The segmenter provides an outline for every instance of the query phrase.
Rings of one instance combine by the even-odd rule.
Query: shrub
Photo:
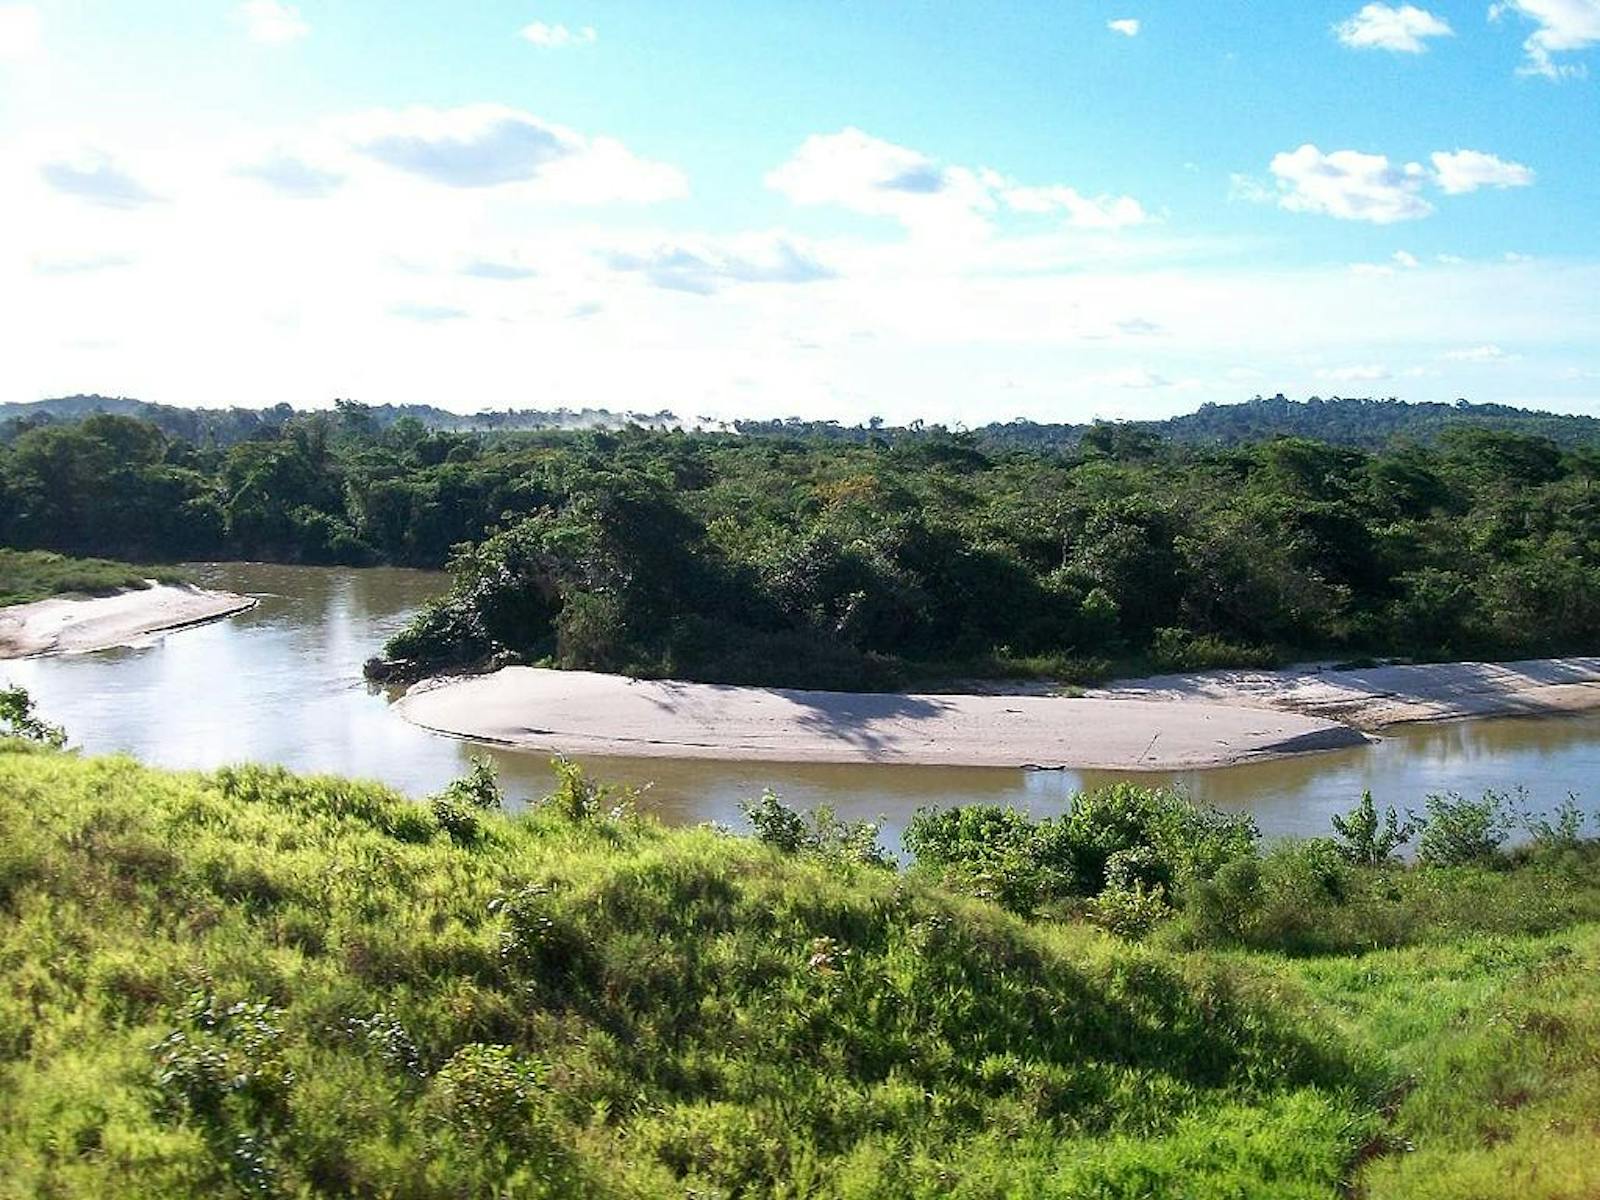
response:
[[[1364,790],[1360,803],[1348,814],[1332,816],[1332,823],[1340,839],[1339,850],[1347,861],[1355,865],[1378,866],[1390,862],[1399,849],[1410,842],[1417,830],[1417,823],[1411,820],[1401,823],[1394,807],[1388,807],[1380,820],[1370,790]]]
[[[1578,807],[1576,796],[1570,793],[1555,810],[1553,822],[1549,817],[1524,815],[1523,823],[1531,838],[1535,848],[1539,850],[1572,850],[1580,845],[1587,815]]]
[[[0,689],[0,736],[20,738],[59,750],[65,745],[67,736],[64,729],[41,719],[35,714],[35,702],[25,688],[17,685]]]
[[[1514,820],[1509,799],[1504,793],[1487,790],[1479,800],[1468,800],[1455,793],[1429,795],[1426,799],[1426,813],[1419,842],[1418,857],[1423,864],[1431,866],[1454,866],[1492,863],[1498,859],[1500,848],[1513,830]]]
[[[757,841],[790,855],[810,853],[846,862],[883,867],[893,866],[892,860],[878,844],[879,823],[867,821],[848,822],[837,819],[831,808],[824,806],[813,811],[809,818],[788,806],[772,791],[766,790],[758,800],[741,803],[741,809],[754,830]]]

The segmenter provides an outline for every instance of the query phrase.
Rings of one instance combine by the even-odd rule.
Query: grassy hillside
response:
[[[182,573],[170,567],[138,566],[97,558],[75,558],[47,551],[25,551],[0,548],[0,606],[25,603],[64,593],[105,594],[125,589],[146,587],[149,579],[176,581],[183,579]]]
[[[1507,923],[1490,935],[1456,914],[1410,931],[1408,948],[1319,958],[1203,946],[1194,929],[1141,947],[1065,916],[1024,918],[935,881],[798,844],[794,853],[711,829],[668,831],[617,810],[573,775],[553,800],[516,821],[473,809],[465,791],[416,806],[377,786],[247,766],[206,775],[157,772],[122,758],[87,759],[6,743],[0,771],[0,1197],[374,1196],[1308,1197],[1592,1195],[1600,1183],[1591,1137],[1600,1115],[1600,927]],[[1527,869],[1562,878],[1578,913],[1600,892],[1589,847],[1534,865],[1438,873],[1436,892],[1478,889],[1480,902]]]

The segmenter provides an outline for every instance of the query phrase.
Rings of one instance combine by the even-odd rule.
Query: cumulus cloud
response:
[[[1278,183],[1278,203],[1289,211],[1319,213],[1341,219],[1387,224],[1424,217],[1434,212],[1433,205],[1420,194],[1428,180],[1427,170],[1417,163],[1392,164],[1387,156],[1344,149],[1326,154],[1309,142],[1294,151],[1277,153],[1268,167]]]
[[[1588,49],[1600,42],[1600,0],[1503,0],[1490,6],[1490,20],[1499,20],[1508,15],[1517,15],[1534,22],[1537,27],[1524,43],[1526,59],[1519,72],[1553,79],[1585,75],[1586,69],[1583,65],[1557,61],[1555,55]]]
[[[1107,27],[1111,31],[1130,38],[1137,37],[1141,30],[1141,20],[1134,18],[1123,18],[1109,21]]]
[[[1347,47],[1359,49],[1381,49],[1399,53],[1419,54],[1427,49],[1426,39],[1452,36],[1454,31],[1445,20],[1425,10],[1409,4],[1394,6],[1382,3],[1368,3],[1352,16],[1332,27],[1338,40]]]
[[[1420,267],[1420,261],[1415,255],[1403,250],[1396,250],[1392,256],[1392,260],[1399,266],[1406,269],[1414,269]]]
[[[456,188],[484,188],[539,181],[554,199],[578,204],[620,200],[648,203],[680,196],[687,193],[687,181],[675,167],[638,158],[614,139],[588,137],[541,120],[525,112],[500,105],[476,105],[444,110],[421,107],[369,113],[348,123],[349,140],[359,153],[393,168],[434,183]]]
[[[860,213],[892,217],[912,231],[951,235],[982,236],[990,231],[990,216],[1003,206],[1013,212],[1059,216],[1068,227],[1111,231],[1149,219],[1135,198],[1124,196],[1089,197],[1066,185],[1025,186],[992,170],[941,164],[918,151],[871,136],[853,127],[836,133],[809,137],[790,160],[767,175],[766,184],[802,205],[837,205]]]
[[[533,45],[543,48],[559,48],[572,46],[593,45],[597,40],[597,30],[592,26],[584,26],[574,29],[562,24],[551,24],[540,21],[535,21],[522,28],[518,35]]]
[[[310,28],[296,7],[273,0],[245,0],[236,11],[244,23],[248,37],[255,42],[266,45],[282,45],[301,39],[309,34]]]
[[[38,10],[33,4],[23,3],[0,3],[0,62],[20,62],[40,55],[43,49],[42,24]]]
[[[1056,185],[1043,187],[1005,186],[1000,193],[1009,207],[1018,212],[1042,214],[1059,213],[1065,217],[1067,224],[1077,228],[1113,230],[1146,222],[1150,218],[1138,201],[1130,196],[1085,197],[1072,187]]]
[[[342,174],[317,167],[294,155],[278,154],[238,169],[238,174],[265,184],[282,194],[296,199],[319,199],[333,194],[345,180]]]
[[[1325,153],[1311,143],[1275,155],[1269,166],[1276,187],[1244,175],[1233,175],[1229,198],[1276,204],[1291,211],[1323,214],[1340,219],[1388,224],[1430,216],[1436,209],[1423,192],[1431,185],[1447,195],[1467,194],[1484,187],[1503,188],[1529,186],[1534,180],[1533,169],[1475,150],[1438,151],[1431,154],[1432,169],[1416,162],[1394,163],[1385,155],[1346,150]]]
[[[1430,156],[1435,169],[1438,186],[1448,195],[1471,193],[1481,187],[1505,188],[1530,186],[1534,181],[1534,170],[1524,165],[1503,160],[1494,155],[1472,150],[1459,150],[1452,152],[1435,152]]]
[[[616,251],[606,255],[606,263],[614,270],[639,273],[654,286],[708,296],[733,283],[805,283],[834,277],[835,273],[809,252],[783,237],[739,239],[727,245],[704,239],[689,239],[661,243],[643,251]]]
[[[101,207],[130,210],[155,202],[161,199],[104,155],[97,152],[90,152],[75,159],[45,163],[40,169],[41,178],[54,190]]]

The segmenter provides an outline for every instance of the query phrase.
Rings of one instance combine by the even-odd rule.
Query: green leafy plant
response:
[[[1367,866],[1378,866],[1392,861],[1397,851],[1409,843],[1418,830],[1418,823],[1413,820],[1401,821],[1395,809],[1389,805],[1380,818],[1370,790],[1364,790],[1359,805],[1349,813],[1332,815],[1332,824],[1339,837],[1339,850],[1350,863]]]

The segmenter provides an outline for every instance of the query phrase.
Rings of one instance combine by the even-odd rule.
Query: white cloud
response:
[[[1396,7],[1382,3],[1368,3],[1352,16],[1333,27],[1339,41],[1345,46],[1358,49],[1380,49],[1403,53],[1419,54],[1427,49],[1425,39],[1452,36],[1454,31],[1446,21],[1425,10],[1409,4]]]
[[[533,45],[543,48],[559,48],[573,46],[593,45],[597,40],[597,30],[592,26],[584,26],[574,29],[562,24],[551,24],[536,20],[520,30],[519,36]]]
[[[665,241],[641,250],[616,250],[604,256],[612,270],[638,273],[655,287],[709,296],[729,285],[739,283],[804,283],[833,278],[836,273],[822,262],[809,250],[782,236],[749,236],[737,239],[688,238]]]
[[[1585,65],[1555,61],[1554,55],[1587,49],[1600,42],[1600,0],[1504,0],[1490,6],[1490,20],[1498,20],[1508,14],[1519,15],[1536,23],[1537,27],[1524,43],[1526,60],[1519,73],[1541,76],[1552,79],[1585,75]]]
[[[303,199],[320,199],[331,195],[344,181],[344,175],[337,171],[324,169],[294,155],[278,153],[257,162],[240,167],[237,174],[259,181],[287,196]]]
[[[1318,370],[1317,374],[1319,378],[1332,382],[1375,382],[1392,378],[1392,372],[1386,367],[1379,365],[1360,365]]]
[[[46,162],[40,168],[40,176],[55,191],[101,207],[128,210],[139,208],[161,199],[105,155],[97,151],[88,151],[72,159]]]
[[[1483,344],[1476,346],[1447,352],[1441,356],[1450,361],[1480,364],[1515,362],[1521,356],[1506,353],[1500,346],[1493,344]]]
[[[1307,143],[1294,151],[1279,152],[1270,163],[1275,189],[1250,176],[1235,174],[1231,179],[1229,198],[1276,204],[1286,209],[1378,224],[1388,224],[1430,216],[1436,209],[1424,193],[1425,187],[1434,186],[1447,195],[1467,194],[1483,187],[1503,188],[1529,186],[1535,179],[1531,168],[1476,150],[1437,151],[1431,155],[1432,169],[1415,162],[1396,164],[1384,155],[1342,150],[1324,154],[1316,145]]]
[[[245,0],[236,11],[245,24],[247,35],[251,40],[264,45],[282,45],[301,39],[309,34],[310,28],[296,7],[276,0]]]
[[[1427,170],[1417,163],[1393,165],[1387,156],[1344,150],[1323,154],[1315,145],[1307,143],[1295,151],[1278,153],[1269,165],[1278,185],[1277,203],[1290,211],[1327,214],[1335,218],[1386,224],[1429,216],[1435,209],[1420,193],[1428,179]]]
[[[1114,230],[1145,223],[1150,218],[1138,201],[1131,196],[1103,196],[1095,198],[1083,196],[1074,188],[1062,185],[1035,187],[1007,185],[1000,193],[1008,206],[1018,212],[1038,214],[1061,213],[1069,226],[1084,229]]]
[[[853,127],[835,134],[810,136],[790,159],[767,175],[766,183],[800,205],[836,205],[859,213],[892,217],[913,232],[947,237],[980,238],[991,232],[990,216],[1004,207],[1017,213],[1059,216],[1067,227],[1090,230],[1115,230],[1149,220],[1139,201],[1127,196],[1089,197],[1066,185],[1025,186],[992,170],[942,165],[922,153],[871,136]]]
[[[1392,256],[1392,260],[1399,266],[1408,269],[1414,269],[1419,267],[1420,263],[1416,256],[1404,250],[1396,250]]]
[[[1144,367],[1136,366],[1116,369],[1085,377],[1082,382],[1091,386],[1110,387],[1133,390],[1142,390],[1172,387],[1174,381]]]
[[[1139,19],[1133,18],[1123,18],[1109,21],[1106,27],[1111,31],[1130,38],[1137,37],[1141,30],[1141,23]]]
[[[1472,150],[1459,150],[1452,152],[1435,152],[1430,156],[1435,168],[1437,185],[1448,195],[1471,193],[1481,187],[1509,188],[1530,186],[1534,182],[1535,172],[1530,168],[1521,164],[1503,160],[1494,155]]]
[[[342,123],[347,140],[359,153],[379,163],[433,183],[466,190],[514,184],[535,185],[548,199],[568,203],[600,203],[614,201],[651,203],[688,194],[687,180],[676,167],[639,158],[615,139],[586,136],[504,105],[477,105],[445,110],[420,107],[372,112]]]
[[[23,3],[0,3],[0,62],[19,62],[39,56],[43,50],[42,24],[38,10],[33,4]]]

